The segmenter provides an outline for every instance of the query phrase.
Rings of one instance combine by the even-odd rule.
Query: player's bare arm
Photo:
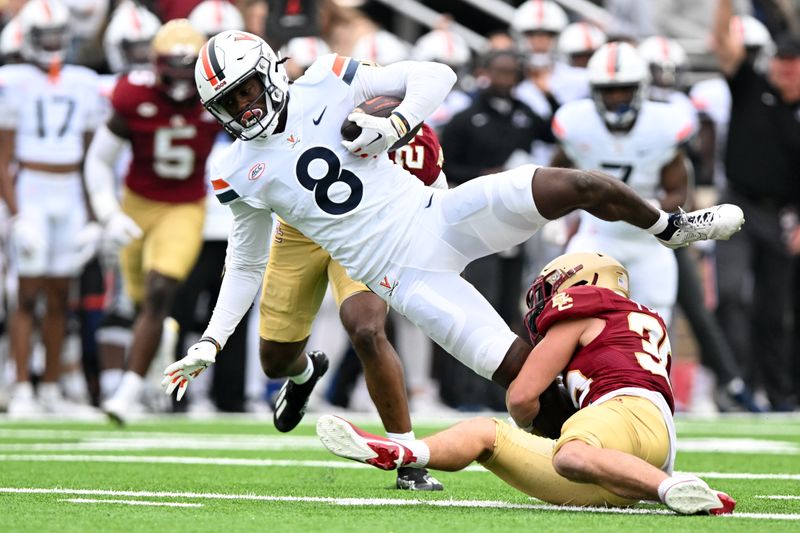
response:
[[[575,350],[591,342],[602,331],[605,324],[603,320],[595,318],[565,320],[553,326],[542,340],[538,342],[517,376],[507,389],[506,402],[510,414],[519,427],[530,427],[540,410],[539,398],[568,364]]]
[[[734,13],[731,0],[717,0],[716,8],[714,17],[713,30],[714,50],[717,56],[721,70],[727,77],[734,73],[745,58],[745,51],[743,43],[736,41],[731,34],[730,29],[730,22]]]
[[[687,161],[683,149],[679,149],[674,158],[661,169],[661,186],[663,194],[658,200],[662,209],[668,212],[673,212],[685,205],[688,193],[689,179]]]
[[[9,210],[10,215],[13,216],[17,213],[17,207],[14,192],[13,178],[9,171],[9,167],[15,150],[15,131],[4,129],[0,131],[0,196],[5,202]]]

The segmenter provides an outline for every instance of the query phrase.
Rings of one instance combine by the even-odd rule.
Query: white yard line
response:
[[[117,504],[137,506],[152,506],[175,507],[190,507],[194,508],[199,507],[203,507],[203,504],[199,503],[164,502],[159,502],[139,500],[120,500],[98,499],[74,498],[68,499],[60,499],[59,501],[74,503],[112,504]]]
[[[50,494],[98,496],[186,498],[200,500],[235,500],[319,503],[341,506],[419,506],[442,507],[523,509],[562,512],[580,512],[612,514],[663,515],[674,514],[665,509],[649,509],[635,508],[631,509],[561,506],[546,504],[520,504],[501,501],[485,500],[429,500],[378,498],[341,498],[319,497],[278,496],[245,494],[196,493],[188,492],[121,491],[88,489],[75,489],[53,488],[54,489],[0,487],[0,493],[15,494]],[[779,520],[796,521],[800,520],[800,514],[758,513],[736,513],[725,517],[731,519],[740,518],[763,520]],[[106,503],[110,500],[95,500],[91,503]]]
[[[159,456],[92,455],[42,454],[18,455],[8,455],[0,454],[0,461],[17,462],[75,462],[164,464],[185,464],[209,466],[305,467],[316,468],[351,469],[371,469],[375,467],[352,461],[336,460],[293,460],[259,459],[215,457]],[[777,480],[800,481],[800,474],[694,472],[693,474],[703,478],[716,479]],[[478,472],[489,473],[486,469],[476,464],[463,470],[465,472]]]
[[[757,495],[753,497],[760,499],[781,500],[800,500],[800,495]]]

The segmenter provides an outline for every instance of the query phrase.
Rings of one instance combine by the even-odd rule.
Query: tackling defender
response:
[[[325,415],[319,419],[316,430],[324,445],[334,454],[389,470],[401,465],[427,466],[437,469],[457,472],[476,460],[507,483],[533,497],[555,504],[587,506],[628,506],[639,500],[658,500],[680,514],[725,514],[733,512],[736,502],[725,493],[712,490],[701,480],[692,476],[671,476],[675,457],[674,402],[668,375],[671,361],[670,346],[663,319],[653,311],[629,299],[627,270],[614,259],[598,253],[576,253],[560,256],[545,267],[528,291],[526,325],[536,346],[508,390],[507,405],[514,421],[521,427],[529,426],[540,408],[539,396],[559,374],[563,377],[575,407],[580,409],[563,424],[559,439],[549,439],[529,433],[504,422],[482,418],[466,421],[425,439],[402,443],[369,434],[337,416]]]
[[[264,41],[255,35],[235,31],[218,34],[203,47],[196,65],[196,80],[203,104],[238,140],[230,147],[212,181],[220,201],[229,205],[234,214],[227,261],[227,271],[214,313],[202,339],[188,350],[187,356],[166,368],[162,384],[168,394],[177,389],[180,398],[189,382],[209,366],[258,291],[268,252],[264,237],[270,230],[273,211],[330,252],[354,280],[358,279],[468,367],[505,387],[515,378],[531,350],[530,344],[512,332],[491,306],[459,273],[473,259],[502,250],[526,240],[548,221],[582,208],[605,220],[623,220],[648,230],[668,246],[681,246],[703,238],[728,238],[744,223],[741,211],[734,205],[717,206],[701,212],[670,215],[651,206],[618,180],[601,173],[529,166],[476,179],[454,189],[432,192],[382,155],[439,105],[456,79],[450,67],[427,62],[402,62],[379,68],[337,55],[322,56],[290,89],[282,63]],[[359,103],[380,94],[404,98],[388,119],[350,111]],[[339,126],[346,117],[362,127],[362,134],[353,141],[341,141]]]

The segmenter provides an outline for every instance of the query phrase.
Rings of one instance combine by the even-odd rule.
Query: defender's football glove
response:
[[[180,402],[190,381],[194,379],[213,363],[219,350],[219,345],[210,338],[203,338],[188,349],[187,354],[184,358],[168,366],[164,371],[164,376],[161,385],[167,395],[171,395],[174,390],[178,389],[176,399]]]
[[[140,227],[127,215],[121,211],[116,211],[108,220],[105,225],[104,234],[104,239],[108,249],[117,250],[127,245],[134,240],[142,237],[143,233]]]
[[[353,154],[363,158],[376,156],[387,151],[402,137],[410,130],[407,121],[398,114],[393,113],[387,118],[374,116],[361,112],[352,112],[347,118],[363,129],[361,133],[354,141],[343,140],[342,145]]]

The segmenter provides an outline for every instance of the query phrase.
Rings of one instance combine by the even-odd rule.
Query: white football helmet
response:
[[[281,57],[287,58],[285,66],[290,79],[297,79],[321,56],[330,53],[330,49],[327,43],[322,39],[318,37],[296,37],[289,40],[281,50]]]
[[[550,0],[529,0],[518,7],[515,11],[511,27],[515,30],[521,33],[530,32],[544,32],[557,34],[564,30],[568,23],[568,18],[564,10],[554,2]]]
[[[611,42],[600,47],[592,56],[587,67],[592,96],[599,112],[606,124],[613,129],[624,129],[630,127],[636,119],[644,97],[644,93],[649,80],[649,75],[647,65],[632,45],[624,42]],[[604,89],[630,87],[634,89],[633,96],[628,104],[618,106],[612,110],[608,108],[603,97]]]
[[[470,50],[464,38],[452,31],[443,29],[438,29],[430,32],[420,37],[415,44],[412,50],[412,59],[419,61],[435,61],[448,65],[457,70],[467,64],[471,57]]]
[[[23,37],[20,22],[18,17],[14,17],[5,25],[0,35],[0,64],[16,63],[22,60],[21,52]]]
[[[567,25],[559,35],[557,43],[557,50],[573,64],[573,56],[585,56],[590,55],[606,42],[607,39],[605,33],[596,26],[586,22],[578,22]]]
[[[653,36],[642,41],[638,47],[639,54],[647,63],[650,69],[651,77],[654,86],[666,88],[674,88],[678,86],[680,77],[687,65],[687,55],[683,47],[677,41],[661,36]]]
[[[70,27],[74,35],[86,40],[93,39],[98,35],[101,28],[106,21],[108,12],[109,4],[108,0],[62,0],[70,12]]]
[[[220,32],[228,30],[245,30],[245,24],[244,19],[238,8],[226,0],[205,0],[197,5],[191,12],[188,17],[189,21],[194,27],[208,38],[210,38]]]
[[[66,6],[59,0],[31,0],[24,5],[18,16],[23,37],[21,52],[24,59],[41,66],[49,66],[54,63],[60,63],[64,61],[70,38],[69,25],[69,12]]]
[[[125,1],[115,9],[103,37],[103,46],[110,69],[116,73],[148,67],[150,63],[150,44],[153,38],[161,27],[161,22],[153,13],[131,1]]]
[[[195,66],[195,81],[203,105],[224,127],[231,134],[243,140],[268,137],[277,127],[279,117],[286,104],[289,80],[282,61],[264,40],[253,34],[240,31],[226,31],[213,37],[202,48]],[[232,116],[223,103],[227,95],[255,76],[262,84],[262,92],[243,110]],[[264,102],[266,112],[255,105]]]
[[[409,53],[408,46],[402,41],[389,32],[380,29],[379,31],[367,34],[357,40],[352,50],[351,56],[359,60],[365,60],[374,62],[381,65],[387,65],[407,59]]]
[[[730,22],[730,34],[747,48],[768,48],[772,46],[773,42],[770,33],[766,26],[757,19],[749,15],[733,16]]]

